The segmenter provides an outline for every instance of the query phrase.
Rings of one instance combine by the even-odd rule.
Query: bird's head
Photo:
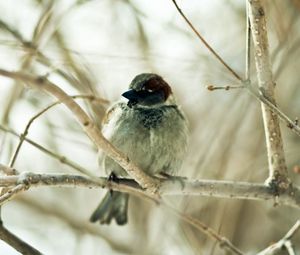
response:
[[[129,87],[129,90],[122,94],[122,96],[128,99],[128,105],[130,108],[135,105],[150,106],[148,107],[164,104],[172,93],[170,86],[163,80],[161,76],[151,73],[143,73],[136,76],[132,81]]]

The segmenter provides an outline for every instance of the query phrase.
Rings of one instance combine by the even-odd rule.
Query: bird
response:
[[[182,163],[186,153],[188,137],[188,122],[181,108],[176,102],[175,98],[169,85],[160,75],[152,73],[142,73],[134,77],[129,86],[129,90],[121,95],[128,101],[121,100],[113,104],[108,110],[103,120],[102,131],[103,135],[107,139],[117,148],[124,153],[127,157],[148,174],[152,176],[162,174],[165,176],[170,176],[177,173]],[[90,218],[91,223],[99,221],[102,224],[110,224],[113,218],[118,225],[125,225],[128,221],[128,205],[129,195],[121,192],[111,190],[107,192],[105,196]],[[116,177],[129,177],[125,170],[109,157],[101,154],[99,157],[99,163],[108,175]]]

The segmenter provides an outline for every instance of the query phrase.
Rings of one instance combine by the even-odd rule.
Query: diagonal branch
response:
[[[1,205],[6,202],[10,200],[15,196],[23,191],[27,188],[25,184],[21,183],[23,184],[18,184],[12,188],[7,190],[6,191],[3,195],[0,196],[0,205]]]
[[[12,233],[4,226],[3,225],[2,221],[0,224],[0,239],[7,243],[8,244],[19,252],[24,255],[42,255],[42,253],[37,250],[30,245],[28,244]]]
[[[251,59],[251,27],[249,17],[249,7],[250,6],[246,5],[246,45],[245,49],[246,53],[245,64],[245,81],[250,81],[250,77]]]
[[[60,155],[46,148],[34,141],[25,137],[24,140],[28,143],[35,147],[37,149],[51,157],[57,160],[62,164],[64,164],[77,171],[91,177],[96,177],[92,172],[79,165],[75,162],[63,155]],[[8,133],[20,138],[20,140],[22,135],[20,135],[13,130],[5,127],[0,124],[0,130],[1,130]],[[1,167],[0,169],[1,171]]]
[[[268,247],[264,250],[258,253],[257,255],[273,255],[278,254],[276,253],[284,248],[287,250],[289,255],[294,255],[296,254],[293,248],[292,241],[291,243],[291,238],[295,235],[298,230],[299,232],[300,226],[300,220],[298,220],[292,227],[288,232],[282,239]]]
[[[275,83],[273,81],[271,66],[269,58],[268,40],[266,27],[265,12],[261,2],[261,0],[257,0],[253,1],[249,0],[249,18],[251,26],[252,36],[254,44],[255,60],[256,67],[259,87],[262,94],[275,105],[276,105],[274,94]],[[288,176],[283,147],[283,143],[280,129],[278,116],[268,109],[265,104],[261,104],[266,140],[268,156],[269,172],[269,176],[266,182],[274,188],[276,194],[289,188],[290,182]]]
[[[50,104],[46,107],[33,116],[28,122],[23,132],[20,136],[19,142],[13,155],[9,165],[11,166],[9,167],[13,167],[17,158],[22,145],[28,134],[29,130],[29,129],[35,120],[45,113],[47,111],[53,107],[61,103],[60,101],[57,101]],[[84,98],[93,101],[98,101],[103,104],[107,104],[109,102],[108,101],[101,98],[96,97],[93,95],[77,95],[73,96],[70,96],[75,99],[78,98]]]
[[[213,229],[209,227],[200,221],[185,214],[168,205],[164,203],[164,206],[168,209],[179,218],[191,225],[205,234],[209,237],[216,240],[219,243],[220,247],[224,248],[232,254],[243,255],[244,253],[235,246],[226,238],[222,236]]]
[[[296,135],[300,136],[300,127],[297,122],[296,120],[293,120],[288,117],[279,107],[275,105],[263,94],[258,92],[253,86],[250,81],[251,80],[246,80],[241,82],[241,84],[234,85],[216,86],[211,84],[206,86],[206,88],[210,91],[221,90],[230,91],[228,90],[239,89],[245,89],[254,97],[259,101],[264,104],[266,108],[268,108],[272,113],[277,115],[281,121],[285,122],[286,126],[293,131]]]
[[[226,63],[222,58],[209,44],[204,38],[197,30],[185,15],[179,7],[176,1],[177,0],[172,0],[176,8],[179,13],[183,18],[196,35],[210,52],[219,60],[222,64],[234,77],[240,81],[243,79]]]
[[[276,105],[267,98],[264,94],[257,92],[257,89],[253,89],[255,88],[247,81],[243,83],[248,92],[263,104],[265,105],[265,107],[269,109],[272,113],[277,115],[281,121],[285,122],[288,128],[290,128],[296,135],[300,136],[300,127],[297,122],[292,120]]]

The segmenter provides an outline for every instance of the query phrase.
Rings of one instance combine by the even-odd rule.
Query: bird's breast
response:
[[[137,119],[143,127],[149,130],[152,129],[158,128],[161,124],[163,120],[164,115],[164,111],[161,109],[145,109],[141,108],[136,110],[137,118]]]
[[[110,124],[115,124],[109,128],[111,130],[107,134],[106,138],[111,141],[114,145],[128,156],[132,160],[140,166],[144,170],[150,174],[154,174],[159,171],[165,171],[177,170],[183,158],[186,144],[186,123],[184,118],[176,106],[167,106],[156,108],[139,108],[131,109],[125,106],[116,117],[115,121],[111,120]],[[106,169],[117,168],[111,160],[107,160]]]

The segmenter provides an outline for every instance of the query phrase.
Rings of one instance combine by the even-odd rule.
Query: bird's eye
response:
[[[151,92],[155,91],[151,89],[147,89],[147,92],[153,93]]]

